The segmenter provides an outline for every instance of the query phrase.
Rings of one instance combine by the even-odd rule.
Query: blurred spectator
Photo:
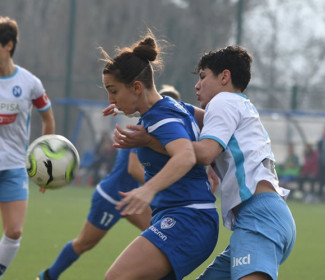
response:
[[[116,149],[112,147],[113,142],[111,137],[109,133],[107,132],[103,132],[103,133],[100,140],[96,146],[95,148],[94,155],[94,161],[91,167],[90,168],[92,169],[93,173],[93,180],[92,184],[95,185],[102,179],[107,176],[111,169],[114,164],[117,153]]]
[[[288,146],[288,153],[286,158],[283,164],[280,164],[277,171],[279,179],[279,183],[281,187],[286,187],[287,184],[291,182],[297,182],[299,177],[301,167],[299,161],[299,157],[295,154],[294,145],[293,143],[289,143]]]
[[[311,202],[314,200],[316,191],[315,188],[315,183],[317,182],[318,168],[318,151],[314,149],[312,145],[307,143],[305,144],[304,155],[304,162],[301,169],[299,176],[299,186],[298,190],[304,193],[306,193],[304,186],[306,182],[310,183],[310,190],[305,197],[305,195],[304,194],[305,199]]]
[[[175,87],[170,85],[164,84],[159,92],[160,95],[164,96],[168,96],[178,101],[182,100],[181,99],[181,96],[179,92]]]
[[[323,194],[323,188],[325,184],[325,127],[321,138],[318,142],[318,147],[319,161],[318,172],[319,190],[319,194],[318,192],[320,199]]]

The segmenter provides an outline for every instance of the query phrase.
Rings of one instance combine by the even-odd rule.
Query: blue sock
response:
[[[77,255],[73,249],[72,245],[72,241],[69,241],[63,248],[58,256],[56,260],[51,266],[49,269],[49,275],[52,280],[57,280],[61,273],[65,270],[72,265],[72,263],[76,261],[79,257],[79,255]]]

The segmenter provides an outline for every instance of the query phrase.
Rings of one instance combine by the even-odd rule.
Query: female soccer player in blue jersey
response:
[[[152,215],[151,226],[147,229],[126,248],[106,273],[105,280],[118,279],[181,279],[200,265],[212,253],[218,238],[218,216],[215,206],[215,198],[211,192],[204,166],[195,164],[196,160],[192,142],[198,139],[199,129],[197,124],[191,113],[183,105],[168,97],[162,97],[157,91],[154,83],[153,72],[153,64],[159,64],[158,54],[161,53],[153,34],[149,32],[143,39],[131,47],[122,49],[113,59],[103,50],[106,64],[103,70],[103,83],[108,93],[110,103],[126,114],[131,114],[137,111],[141,114],[139,122],[143,125],[150,134],[155,136],[166,149],[170,156],[160,154],[149,148],[144,147],[138,148],[138,157],[145,169],[145,184],[140,187],[129,192],[120,193],[124,198],[117,206],[122,215],[140,214],[149,204],[152,209]],[[113,112],[107,111],[107,115]]]

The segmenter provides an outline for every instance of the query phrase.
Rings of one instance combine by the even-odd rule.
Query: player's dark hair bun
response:
[[[139,42],[137,46],[134,47],[133,52],[136,55],[144,60],[153,61],[155,60],[158,54],[158,51],[157,46],[155,40],[151,37],[147,37],[143,39],[143,40]]]

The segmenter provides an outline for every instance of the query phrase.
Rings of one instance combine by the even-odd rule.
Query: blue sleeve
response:
[[[170,142],[181,138],[190,139],[190,137],[183,124],[182,124],[178,122],[170,122],[161,126],[151,133],[151,134],[159,140],[163,146],[167,145]]]
[[[188,103],[183,103],[182,101],[182,104],[191,114],[192,115],[194,116],[195,112],[194,106]]]

